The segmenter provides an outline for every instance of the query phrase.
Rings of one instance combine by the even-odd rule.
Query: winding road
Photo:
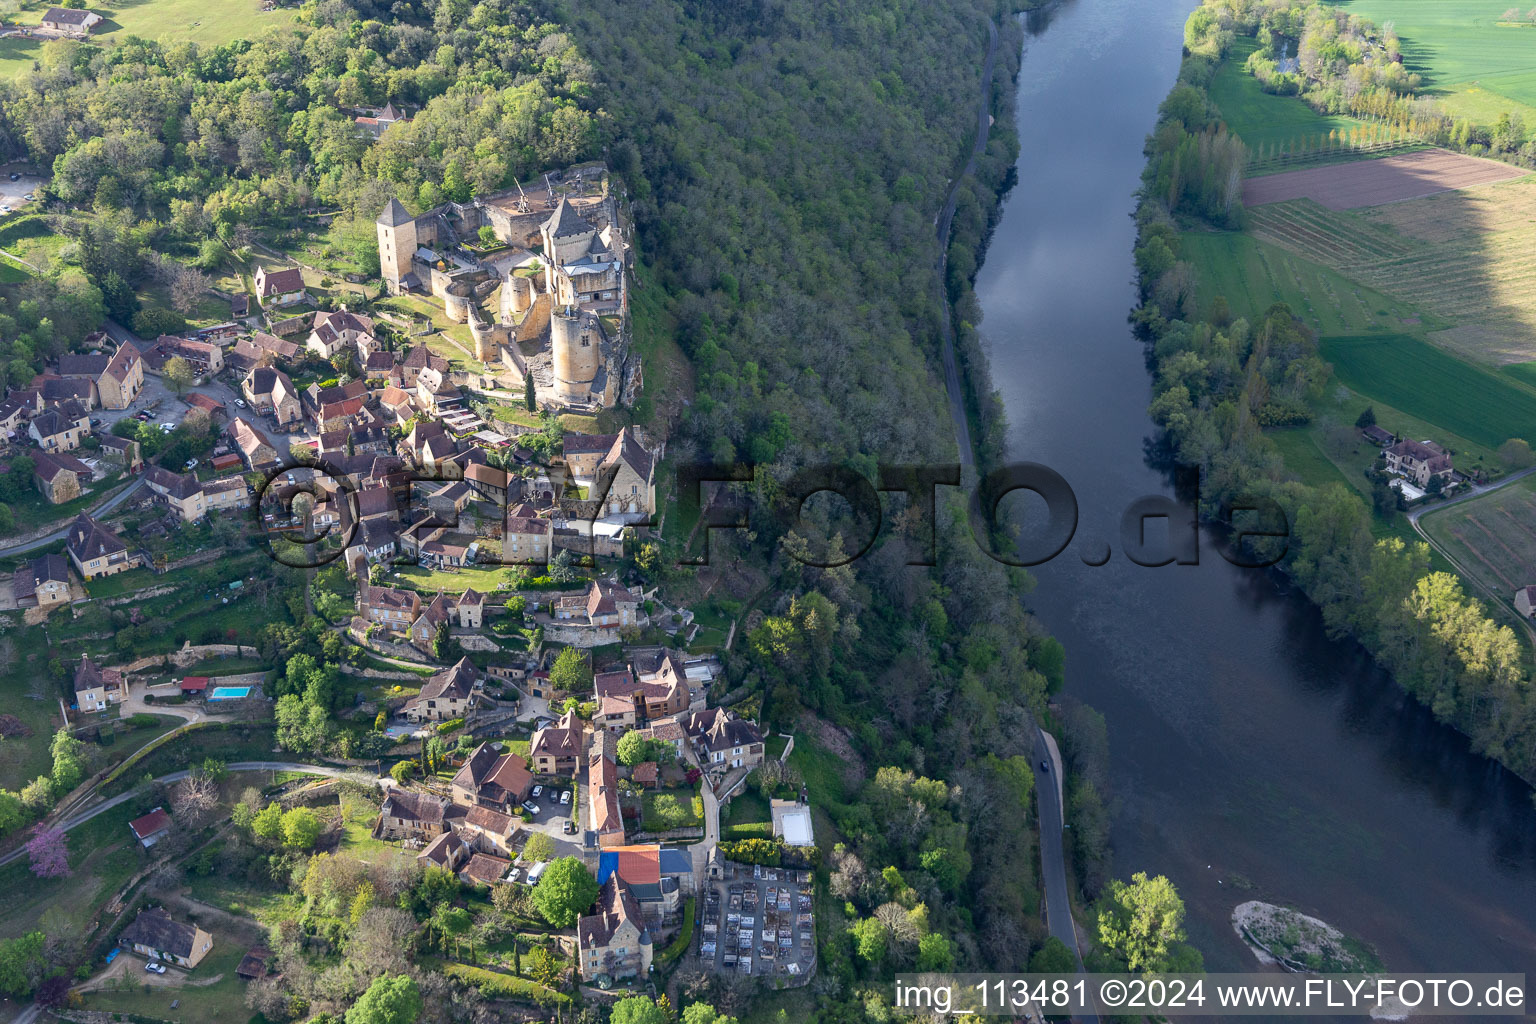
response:
[[[330,778],[337,778],[359,770],[292,762],[268,761],[232,762],[226,766],[228,771],[299,771]],[[136,797],[148,784],[141,785],[97,804],[66,819],[58,827],[67,832]],[[191,770],[181,770],[154,779],[152,784],[161,784],[179,781],[189,776]],[[0,858],[0,867],[17,859],[25,853],[25,846]]]
[[[22,554],[45,547],[64,539],[67,533],[70,523],[65,524],[45,535],[17,543],[0,547],[0,556],[9,556]],[[88,511],[94,517],[100,516],[117,508],[143,487],[143,478],[141,477]]]

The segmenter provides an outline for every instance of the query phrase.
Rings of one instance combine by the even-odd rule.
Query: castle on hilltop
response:
[[[533,188],[517,187],[463,203],[447,203],[413,217],[397,199],[391,199],[376,221],[382,279],[392,295],[425,291],[441,301],[448,319],[471,326],[477,360],[515,374],[520,383],[531,375],[540,405],[591,410],[618,404],[637,382],[638,368],[628,364],[626,264],[631,256],[604,165],[594,163],[547,176]],[[499,296],[490,314],[483,307],[493,295]],[[488,227],[495,241],[482,241],[481,230]]]

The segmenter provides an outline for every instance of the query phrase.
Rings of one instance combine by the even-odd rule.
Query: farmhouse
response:
[[[87,10],[52,7],[44,14],[40,22],[40,27],[66,36],[87,37],[94,27],[104,20],[100,15]]]
[[[430,794],[396,788],[391,790],[381,806],[380,814],[383,837],[389,839],[434,837],[442,834],[446,826],[446,816],[449,806],[448,801]]]
[[[534,783],[526,761],[520,756],[511,753],[500,754],[489,744],[481,744],[470,756],[452,779],[451,786],[454,802],[467,807],[482,806],[505,813],[526,799]]]
[[[1386,449],[1384,454],[1388,470],[1406,477],[1422,488],[1427,488],[1432,478],[1450,475],[1453,469],[1451,456],[1439,445],[1432,441],[1417,441],[1405,439]]]
[[[145,472],[144,477],[147,486],[186,523],[196,522],[205,516],[205,508],[203,491],[196,477],[191,474],[177,473],[152,464]]]
[[[150,908],[142,911],[122,934],[121,941],[130,945],[133,951],[149,958],[169,961],[189,969],[195,967],[211,949],[213,941],[209,933],[193,925],[178,923],[162,908]]]
[[[77,706],[82,713],[104,710],[112,704],[120,704],[126,695],[126,689],[121,671],[114,669],[102,669],[87,655],[82,655],[81,663],[75,668],[74,687]]]
[[[47,452],[38,452],[34,457],[34,481],[39,491],[53,504],[61,504],[79,497],[82,492],[82,484],[91,480],[94,475],[90,467],[71,455],[63,453],[51,454]]]

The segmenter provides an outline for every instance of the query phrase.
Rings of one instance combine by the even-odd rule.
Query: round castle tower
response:
[[[568,307],[555,311],[550,320],[553,376],[558,399],[568,403],[587,403],[591,397],[591,387],[596,376],[599,358],[597,329],[576,309]]]

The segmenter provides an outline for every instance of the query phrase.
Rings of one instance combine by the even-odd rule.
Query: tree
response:
[[[1373,406],[1368,406],[1360,415],[1357,419],[1355,426],[1361,430],[1374,426],[1377,422]]]
[[[1510,470],[1523,469],[1536,464],[1536,457],[1533,453],[1531,445],[1525,440],[1517,438],[1511,438],[1499,447],[1497,454],[1502,463]]]
[[[201,828],[212,816],[218,805],[218,787],[214,780],[206,774],[192,774],[177,784],[172,794],[172,805],[177,821],[189,829],[194,830]]]
[[[1112,882],[1098,909],[1098,940],[1111,955],[1135,972],[1165,970],[1171,960],[1171,948],[1185,938],[1182,928],[1184,906],[1173,885],[1165,876],[1150,877],[1144,872],[1137,872],[1129,884],[1117,880]]]
[[[592,670],[586,659],[575,647],[565,647],[559,654],[550,671],[550,683],[553,688],[572,693],[585,693],[591,691],[594,684]]]
[[[848,929],[854,940],[855,952],[860,958],[871,964],[879,964],[884,958],[887,950],[888,938],[886,927],[878,920],[872,917],[858,920]]]
[[[540,832],[534,832],[529,837],[523,849],[523,859],[534,863],[551,860],[556,852],[556,847],[552,838],[547,834]]]
[[[84,760],[84,745],[71,734],[67,728],[61,728],[55,735],[50,748],[53,759],[52,780],[55,791],[61,796],[72,790],[84,779],[86,772]]]
[[[525,375],[524,396],[524,401],[526,409],[531,412],[537,411],[536,390],[536,386],[531,373]]]
[[[72,875],[68,863],[66,836],[63,830],[50,828],[40,822],[32,828],[32,837],[26,845],[31,871],[37,878],[46,879],[66,877]]]
[[[345,1015],[345,1024],[417,1024],[424,1011],[424,1002],[416,983],[406,975],[378,977]]]
[[[691,1004],[684,1009],[680,1017],[681,1024],[736,1024],[735,1018],[719,1013],[711,1004],[699,1002]]]
[[[1028,973],[1065,974],[1075,973],[1078,969],[1076,958],[1072,950],[1059,938],[1051,935],[1029,960]]]
[[[179,396],[191,385],[195,375],[191,366],[185,359],[179,356],[174,356],[165,361],[163,375],[172,385]]]
[[[283,808],[275,802],[268,805],[254,815],[251,824],[253,834],[261,839],[271,841],[279,839],[283,836]]]
[[[951,944],[945,936],[936,932],[929,932],[919,940],[918,946],[917,969],[922,972],[947,972],[954,967],[954,957]]]
[[[404,785],[418,773],[419,763],[416,759],[407,759],[396,763],[390,770],[391,777],[397,784]]]
[[[314,846],[322,830],[322,824],[317,814],[309,807],[295,807],[282,815],[282,830],[284,845],[298,849],[309,849]]]
[[[652,759],[650,755],[652,743],[637,730],[633,730],[621,736],[616,748],[618,757],[621,764],[630,767]]]
[[[132,325],[135,334],[144,338],[155,338],[163,334],[174,334],[186,329],[186,321],[182,316],[170,310],[159,307],[150,307],[141,310],[133,316]]]
[[[651,999],[641,996],[633,996],[621,1000],[614,1004],[610,1018],[610,1024],[668,1024],[666,1014]]]
[[[599,892],[598,884],[581,860],[575,857],[564,857],[549,863],[532,893],[533,903],[543,917],[555,928],[564,928],[573,925],[582,912],[592,905]]]

